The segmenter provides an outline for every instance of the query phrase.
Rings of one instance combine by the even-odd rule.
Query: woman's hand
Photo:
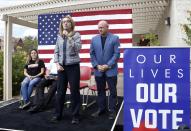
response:
[[[28,75],[28,77],[31,81],[33,78],[33,76]]]
[[[67,37],[68,35],[68,31],[67,30],[63,30],[63,35]]]
[[[32,76],[28,75],[28,78],[31,80],[37,77],[38,76]]]
[[[57,71],[63,71],[64,69],[60,64],[56,64],[57,66]]]
[[[44,75],[45,79],[49,79],[48,78],[49,75],[45,75],[45,77]]]

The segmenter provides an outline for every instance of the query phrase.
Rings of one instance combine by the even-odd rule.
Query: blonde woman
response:
[[[51,120],[52,122],[56,122],[60,120],[61,120],[64,103],[65,96],[68,83],[69,82],[71,94],[71,99],[72,105],[71,103],[72,109],[72,124],[78,124],[79,122],[80,99],[79,85],[80,81],[80,67],[79,62],[80,64],[79,52],[81,48],[81,37],[79,33],[74,31],[75,24],[72,18],[68,15],[63,18],[62,19],[60,23],[59,32],[57,39],[57,40],[54,53],[54,62],[56,63],[58,74],[57,92],[56,103],[56,114]]]
[[[19,107],[23,109],[29,106],[30,104],[30,97],[32,93],[34,85],[36,85],[41,79],[44,75],[45,67],[44,62],[41,60],[39,60],[38,53],[39,52],[35,49],[33,49],[29,52],[28,56],[27,61],[24,67],[24,73],[25,77],[21,84],[21,95],[23,98],[24,105],[22,105]]]

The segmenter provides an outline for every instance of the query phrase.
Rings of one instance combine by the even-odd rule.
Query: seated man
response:
[[[144,35],[140,35],[140,39],[139,46],[150,46],[150,40],[149,39],[145,39]]]
[[[42,79],[36,87],[36,90],[34,98],[34,106],[29,109],[28,112],[33,113],[43,110],[49,103],[53,97],[56,91],[57,87],[57,71],[56,64],[55,64],[53,59],[51,59],[49,66],[48,65],[46,73],[45,78]],[[44,98],[44,91],[45,87],[49,87],[47,95]]]

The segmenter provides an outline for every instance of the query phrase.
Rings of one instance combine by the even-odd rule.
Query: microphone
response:
[[[63,35],[63,39],[66,39],[66,37],[67,36]]]
[[[66,39],[67,37],[68,32],[65,28],[63,31],[63,38]]]

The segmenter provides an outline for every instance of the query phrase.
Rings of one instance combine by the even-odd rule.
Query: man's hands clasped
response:
[[[106,65],[97,65],[97,69],[101,72],[105,72],[106,71],[109,69],[109,66],[105,64]]]

